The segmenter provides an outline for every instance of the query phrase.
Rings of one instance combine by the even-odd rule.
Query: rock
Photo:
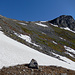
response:
[[[29,68],[38,69],[39,68],[38,64],[36,60],[32,59],[30,63],[29,64]]]
[[[54,19],[48,22],[56,25],[58,25],[60,27],[66,27],[70,28],[70,29],[75,31],[75,21],[72,16],[68,15],[61,15],[63,16],[59,16],[59,17]]]

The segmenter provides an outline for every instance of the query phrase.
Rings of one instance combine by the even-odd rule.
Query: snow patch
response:
[[[27,25],[27,24],[19,22],[19,24],[23,25]]]
[[[27,35],[20,34],[20,35],[16,33],[14,33],[14,34],[23,39],[27,42],[33,44],[35,46],[40,47],[40,46],[36,44],[31,42],[31,38]]]
[[[51,53],[54,55],[65,61],[67,62],[65,63],[71,64],[71,60],[67,58],[54,53]]]
[[[36,44],[31,42],[31,38],[27,35],[22,35],[22,33],[19,37],[25,40],[29,43],[33,44],[35,46],[40,47],[40,46]]]
[[[17,36],[25,40],[30,43],[31,43],[31,39],[28,35],[24,35],[20,34],[20,36]]]
[[[40,21],[43,22],[47,22],[45,21]]]
[[[55,44],[58,44],[54,41],[51,41]]]
[[[66,52],[65,53],[67,54],[74,58],[75,58],[74,55],[70,54],[72,53]]]
[[[53,25],[55,24],[50,23],[52,26],[57,27],[59,26],[57,25]]]
[[[66,28],[62,27],[59,28],[64,29],[72,32],[75,33],[75,31],[74,31],[67,27]]]
[[[65,46],[64,45],[65,50],[66,50],[74,54],[75,54],[75,50],[69,47]]]
[[[17,36],[19,36],[19,34],[17,34],[14,30],[14,34]]]
[[[67,40],[61,37],[58,37],[61,39],[66,41]]]
[[[43,32],[41,33],[46,35],[46,33]]]
[[[49,27],[47,25],[39,23],[34,23],[36,24],[43,27]]]
[[[64,29],[72,32],[75,33],[75,31],[74,31],[67,27],[63,28],[65,27],[61,27],[59,28]],[[58,27],[58,25],[53,25],[55,24],[49,23],[53,26]]]

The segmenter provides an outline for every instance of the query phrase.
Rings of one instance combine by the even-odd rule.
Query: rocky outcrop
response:
[[[72,16],[67,15],[63,15],[50,21],[49,22],[53,24],[58,25],[60,27],[68,27],[73,30],[75,31],[75,21]]]

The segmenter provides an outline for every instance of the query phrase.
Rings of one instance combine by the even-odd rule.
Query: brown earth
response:
[[[0,75],[75,75],[75,71],[64,68],[60,67],[52,66],[39,66],[39,69],[37,69],[27,68],[29,67],[25,64],[21,65],[13,66],[8,67],[4,67],[1,69],[0,70]]]

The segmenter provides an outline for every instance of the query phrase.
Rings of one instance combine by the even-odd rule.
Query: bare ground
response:
[[[36,69],[28,68],[28,65],[27,64],[23,64],[23,65],[12,66],[8,67],[4,67],[1,69],[0,70],[0,75],[75,75],[75,71],[67,69],[61,67],[51,66],[39,66],[39,69]]]

